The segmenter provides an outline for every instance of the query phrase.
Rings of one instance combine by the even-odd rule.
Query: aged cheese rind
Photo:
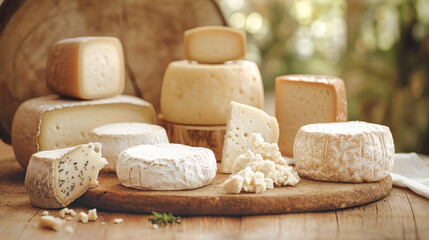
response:
[[[264,105],[264,96],[262,80],[259,70],[256,64],[252,62],[243,60],[239,60],[222,64],[210,65],[212,64],[199,64],[195,62],[183,61],[177,61],[170,63],[165,73],[163,83],[161,94],[161,111],[165,120],[174,123],[201,125],[222,125],[226,124],[227,118],[227,114],[230,101],[235,101],[262,109]]]
[[[244,57],[246,53],[246,35],[242,31],[233,29],[233,28],[221,26],[203,26],[184,31],[184,58],[202,63],[206,63],[215,64],[227,61],[240,59]]]
[[[231,101],[229,109],[228,119],[222,154],[221,169],[220,169],[222,173],[231,173],[233,164],[239,155],[245,153],[250,148],[252,143],[251,140],[252,134],[256,133],[260,133],[265,141],[271,143],[277,143],[279,136],[279,127],[276,118],[270,116],[262,110],[243,104]]]
[[[41,208],[63,208],[86,191],[88,188],[97,186],[98,183],[97,178],[99,170],[103,168],[107,161],[101,157],[101,144],[97,143],[88,143],[69,148],[46,151],[41,151],[32,155],[26,172],[25,181],[25,186],[32,205]]]
[[[392,135],[389,128],[385,126],[363,122],[354,121],[350,122],[311,124],[302,127],[297,133],[294,146],[294,157],[296,169],[301,176],[323,181],[348,182],[371,182],[378,181],[387,176],[393,167],[395,150]]]
[[[96,128],[90,131],[89,136],[91,142],[97,142],[101,143],[103,147],[102,150],[103,157],[107,159],[108,163],[103,169],[107,171],[115,172],[116,165],[119,154],[124,150],[137,145],[146,144],[169,143],[166,131],[163,127],[157,125],[144,123],[117,123],[104,125]]]
[[[50,95],[31,99],[21,104],[15,114],[12,129],[12,143],[16,159],[23,168],[25,169],[32,154],[42,150],[48,150],[67,147],[89,142],[88,133],[93,128],[106,124],[118,122],[140,122],[155,123],[156,119],[155,110],[151,104],[137,97],[122,95],[110,98],[96,100],[82,101],[61,98],[57,95]],[[56,131],[65,131],[63,136]],[[50,121],[49,126],[44,120]],[[59,110],[61,112],[59,117],[58,115]],[[55,129],[58,125],[59,129]]]
[[[133,147],[121,152],[116,168],[116,172],[121,184],[127,187],[145,190],[174,190],[195,189],[210,184],[216,175],[217,165],[214,153],[210,149],[197,147],[191,147],[179,144],[156,144],[154,145],[141,145]]]
[[[317,75],[284,75],[276,78],[275,97],[275,102],[276,118],[278,119],[280,130],[280,136],[278,144],[282,153],[289,157],[293,157],[293,147],[295,136],[300,127],[307,124],[315,123],[338,122],[347,121],[347,102],[344,81],[339,78],[329,76]]]
[[[62,40],[53,45],[49,53],[46,71],[46,79],[48,87],[54,92],[66,96],[84,99],[92,99],[110,97],[121,94],[124,88],[125,78],[125,69],[123,49],[120,40],[114,37],[80,37]]]

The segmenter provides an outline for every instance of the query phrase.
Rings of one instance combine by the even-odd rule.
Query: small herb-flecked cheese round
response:
[[[301,127],[296,136],[294,146],[294,161],[299,175],[313,179],[324,181],[347,182],[368,182],[379,181],[388,175],[393,166],[395,149],[392,135],[389,128],[385,126],[363,122],[355,121],[343,122],[310,124]]]
[[[216,159],[212,150],[206,148],[194,147],[178,144],[155,144],[153,145],[141,145],[130,148],[120,153],[116,169],[117,176],[122,184],[127,187],[146,190],[174,190],[195,189],[210,184],[216,175],[217,167]]]
[[[145,144],[169,143],[168,137],[164,128],[160,126],[152,124],[131,122],[125,123],[117,123],[104,125],[96,128],[90,131],[89,135],[91,142],[98,142],[102,144],[102,153],[109,163],[104,168],[104,170],[114,172],[119,154],[124,150],[134,146]]]

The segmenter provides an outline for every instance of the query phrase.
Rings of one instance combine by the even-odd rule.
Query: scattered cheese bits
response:
[[[222,189],[227,193],[253,192],[258,193],[264,192],[268,189],[273,189],[275,184],[278,186],[295,186],[299,181],[299,176],[286,162],[282,157],[277,144],[273,143],[266,143],[260,133],[256,133],[251,136],[251,144],[246,153],[240,155],[234,162],[232,168],[232,174],[222,185]]]
[[[68,234],[73,234],[74,232],[74,230],[72,226],[66,226],[65,228],[65,232]]]
[[[123,219],[121,218],[115,218],[114,221],[115,224],[119,224],[123,222]]]
[[[51,229],[57,231],[59,231],[61,228],[64,222],[62,219],[51,216],[42,216],[39,221],[38,227],[39,226],[40,228],[44,228]]]
[[[91,221],[95,221],[98,217],[96,211],[96,209],[91,209],[90,211],[89,209],[88,216],[88,220]]]
[[[79,219],[80,222],[84,223],[88,223],[88,215],[86,213],[82,212],[81,211],[78,215]]]
[[[42,212],[43,217],[44,216],[48,216],[49,214],[50,213],[46,210]]]
[[[70,216],[66,217],[65,219],[68,221],[72,220],[72,217]]]

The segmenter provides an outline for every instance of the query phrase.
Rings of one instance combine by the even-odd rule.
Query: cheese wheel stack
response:
[[[185,60],[171,62],[165,72],[161,94],[161,111],[166,122],[177,126],[184,125],[196,128],[216,126],[225,126],[227,121],[230,102],[233,101],[245,104],[261,109],[263,108],[264,98],[262,79],[256,63],[240,59],[244,57],[246,48],[246,39],[243,32],[226,27],[207,26],[187,30],[184,34],[184,54]],[[205,146],[199,144],[207,142],[206,139],[195,139],[195,146]],[[213,144],[213,150],[221,153],[222,144]],[[223,139],[217,139],[216,142],[223,142]],[[176,143],[186,143],[180,140]],[[219,160],[221,154],[216,155]]]

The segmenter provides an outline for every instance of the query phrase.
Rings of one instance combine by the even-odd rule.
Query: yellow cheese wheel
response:
[[[184,60],[170,63],[165,74],[161,94],[161,111],[166,121],[184,124],[207,125],[221,125],[226,124],[229,106],[231,101],[234,101],[262,109],[264,102],[263,84],[259,70],[256,64],[252,62],[244,60],[232,61],[221,64],[201,64]]]

